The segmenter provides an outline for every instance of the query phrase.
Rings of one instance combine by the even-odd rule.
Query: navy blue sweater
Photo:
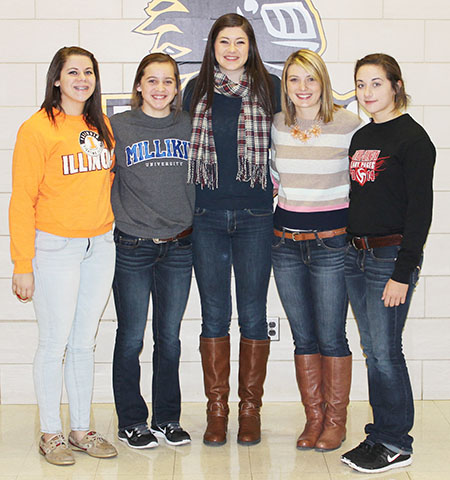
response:
[[[212,109],[212,126],[218,161],[218,188],[213,190],[196,185],[196,207],[211,209],[239,210],[244,209],[272,209],[273,188],[268,170],[267,175],[267,187],[264,191],[260,184],[256,184],[252,189],[249,182],[241,182],[236,180],[238,166],[237,151],[237,129],[242,99],[214,93]],[[194,78],[185,87],[183,99],[183,109],[189,111],[196,78]],[[271,75],[274,86],[276,113],[280,110],[280,81],[278,77]]]

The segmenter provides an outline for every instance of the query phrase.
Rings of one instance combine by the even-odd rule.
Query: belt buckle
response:
[[[296,239],[296,235],[301,235],[301,233],[299,232],[292,232],[292,239],[294,242],[301,241]]]
[[[351,242],[354,248],[358,250],[367,250],[370,248],[367,239],[367,237],[352,237],[352,241]],[[357,239],[361,241],[362,247],[360,248],[358,248],[355,244],[355,239]]]
[[[165,241],[158,238],[152,238],[153,243],[157,244],[161,244],[166,242]]]

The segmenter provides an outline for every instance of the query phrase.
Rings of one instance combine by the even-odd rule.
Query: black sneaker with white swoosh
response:
[[[356,447],[349,451],[345,453],[341,456],[341,461],[346,464],[349,465],[356,462],[357,463],[360,459],[369,455],[372,448],[373,444],[366,442],[368,441],[363,441]]]
[[[182,428],[179,423],[175,422],[171,422],[164,426],[156,425],[151,425],[151,432],[157,437],[165,439],[166,443],[174,446],[187,444],[191,442],[190,434],[184,430]]]
[[[147,424],[143,424],[134,427],[122,429],[119,430],[118,435],[119,440],[125,442],[129,447],[137,449],[143,449],[154,448],[158,446],[158,441],[154,435],[150,431]]]
[[[377,443],[371,447],[369,451],[365,455],[361,455],[350,460],[347,457],[344,461],[344,455],[342,461],[357,471],[364,473],[378,473],[387,471],[395,468],[399,468],[411,465],[412,461],[412,455],[399,453],[392,451],[382,444]]]

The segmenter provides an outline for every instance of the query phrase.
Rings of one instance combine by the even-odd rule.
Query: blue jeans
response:
[[[231,296],[231,267],[233,266],[235,277],[238,318],[241,335],[250,340],[264,340],[268,338],[267,330],[266,305],[271,266],[271,241],[273,229],[272,211],[267,209],[221,210],[213,210],[197,208],[194,217],[193,245],[195,274],[200,294],[202,313],[202,336],[208,338],[224,337],[229,334],[232,309]]]
[[[192,255],[191,238],[187,237],[171,242],[156,244],[150,239],[144,239],[123,233],[116,228],[114,235],[116,246],[116,267],[113,285],[114,298],[118,322],[113,362],[113,385],[119,429],[128,428],[147,423],[148,409],[140,391],[140,365],[139,358],[143,345],[143,340],[147,321],[150,293],[152,297],[153,313],[152,317],[153,337],[152,424],[162,424],[179,421],[181,406],[181,399],[179,377],[179,363],[181,347],[179,337],[181,321],[188,299],[192,270]]]
[[[61,393],[63,380],[63,360],[65,354],[64,371],[64,379],[69,401],[71,429],[75,431],[85,431],[90,429],[90,412],[94,375],[94,357],[95,339],[99,321],[109,296],[114,270],[114,246],[111,230],[105,234],[89,238],[72,238],[58,236],[38,230],[35,237],[36,253],[32,263],[35,281],[35,291],[33,302],[39,329],[39,341],[33,368],[34,382],[39,408],[41,429],[42,433],[58,433],[62,431],[60,412]]]
[[[411,453],[413,438],[409,435],[414,419],[414,407],[410,380],[402,348],[402,335],[414,287],[418,279],[419,267],[411,276],[406,302],[397,307],[385,307],[381,297],[386,284],[392,275],[399,247],[391,246],[366,250],[357,250],[350,245],[347,252],[345,264],[345,271],[347,287],[351,304],[357,320],[368,372],[369,399],[373,412],[373,422],[365,426],[368,443],[380,443],[397,452]]]
[[[299,241],[274,236],[272,251],[273,270],[278,291],[282,304],[288,318],[293,336],[296,355],[307,355],[319,353],[325,356],[342,357],[351,355],[346,336],[346,318],[348,303],[344,274],[344,262],[346,246],[346,234],[330,238]]]

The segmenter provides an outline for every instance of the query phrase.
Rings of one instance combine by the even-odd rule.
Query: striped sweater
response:
[[[335,112],[333,121],[326,124],[321,124],[321,134],[317,137],[312,137],[304,143],[291,135],[291,130],[284,122],[284,114],[280,113],[275,116],[272,128],[272,152],[271,171],[274,187],[278,189],[278,204],[275,214],[275,226],[299,230],[325,230],[343,227],[347,221],[347,211],[349,203],[349,173],[348,148],[354,132],[361,127],[362,121],[354,114],[342,108]],[[303,131],[311,128],[316,122],[303,120],[300,127]]]

